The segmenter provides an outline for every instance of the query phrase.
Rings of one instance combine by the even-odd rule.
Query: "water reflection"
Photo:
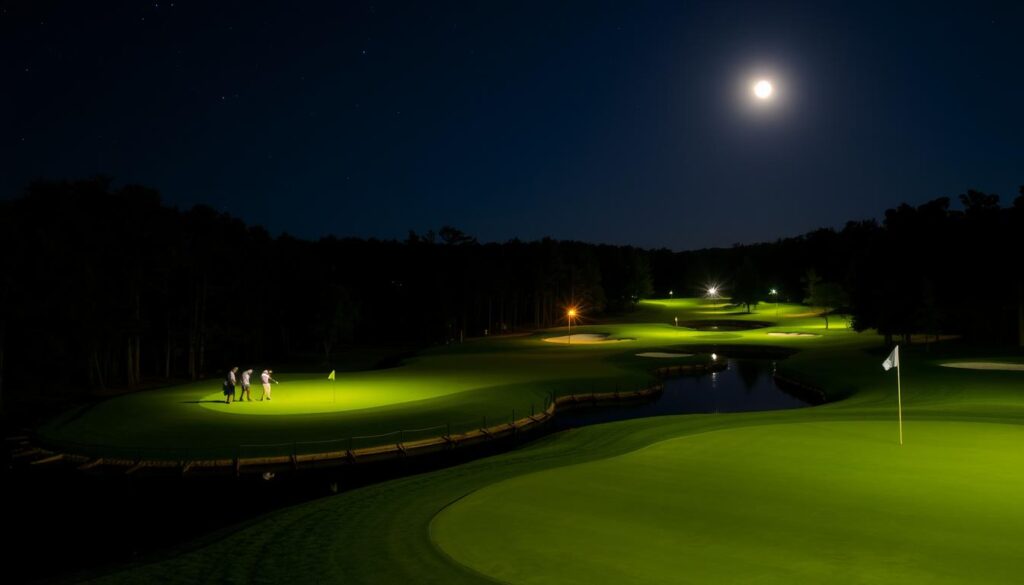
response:
[[[725,370],[704,375],[673,378],[665,381],[665,389],[659,397],[647,403],[632,405],[612,405],[559,413],[554,422],[557,427],[565,428],[635,418],[674,414],[738,412],[789,409],[807,406],[808,402],[787,393],[776,384],[774,377],[777,365],[775,360],[732,359],[727,361]]]

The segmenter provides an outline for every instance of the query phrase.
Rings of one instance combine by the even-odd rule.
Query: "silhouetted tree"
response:
[[[822,308],[822,316],[825,321],[825,328],[829,328],[828,316],[835,309],[843,306],[848,302],[848,298],[842,287],[836,283],[822,281],[815,271],[812,269],[807,272],[805,279],[807,296],[804,302],[810,306]]]
[[[745,257],[734,279],[732,289],[730,292],[732,300],[738,304],[745,305],[747,314],[751,312],[751,305],[756,305],[763,297],[755,268],[749,257]]]

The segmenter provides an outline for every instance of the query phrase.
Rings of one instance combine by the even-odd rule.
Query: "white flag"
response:
[[[887,371],[894,367],[899,368],[899,358],[898,345],[897,345],[883,363],[882,367]]]

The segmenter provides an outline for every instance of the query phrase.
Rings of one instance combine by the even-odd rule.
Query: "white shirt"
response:
[[[242,373],[242,378],[241,378],[243,386],[247,386],[251,384],[250,383],[251,370],[247,370]]]
[[[270,375],[267,371],[263,371],[261,375],[261,379],[263,384],[269,384],[270,382]]]
[[[237,380],[234,371],[229,371],[229,379],[232,385],[236,384]]]

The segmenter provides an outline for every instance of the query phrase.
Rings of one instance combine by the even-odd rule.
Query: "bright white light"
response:
[[[718,293],[718,288],[714,286],[710,286],[707,291],[709,296],[712,297],[716,297]]]
[[[712,360],[716,360],[715,361],[719,358],[718,357],[716,353],[712,353],[711,356]]]
[[[756,97],[760,99],[767,99],[773,94],[773,86],[768,80],[760,80],[754,85],[753,90]]]

